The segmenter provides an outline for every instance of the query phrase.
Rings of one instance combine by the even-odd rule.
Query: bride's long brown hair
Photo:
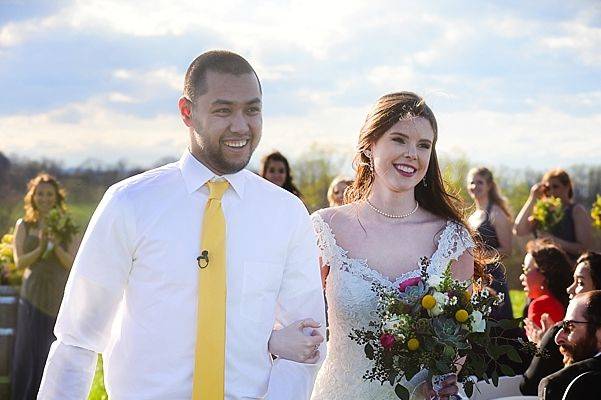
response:
[[[478,241],[477,237],[469,227],[462,212],[461,202],[456,196],[448,192],[445,188],[436,152],[436,145],[438,137],[438,129],[436,120],[432,111],[421,97],[411,92],[404,91],[381,96],[367,116],[365,122],[360,132],[357,151],[353,163],[356,173],[353,184],[345,190],[345,204],[366,199],[372,190],[374,174],[370,167],[370,159],[365,153],[396,123],[402,119],[420,117],[428,120],[434,133],[431,153],[428,168],[423,182],[419,183],[414,189],[415,197],[421,207],[435,215],[447,220],[455,221],[465,227],[470,233],[474,241]],[[479,250],[473,250],[475,262],[474,279],[484,277],[483,269],[484,256],[479,254]]]

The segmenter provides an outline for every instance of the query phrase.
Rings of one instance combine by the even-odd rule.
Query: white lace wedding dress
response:
[[[363,347],[350,339],[348,335],[354,329],[367,327],[369,322],[376,319],[377,297],[371,289],[372,281],[392,287],[396,287],[407,279],[419,276],[420,272],[419,267],[400,276],[393,282],[368,266],[365,260],[348,258],[347,251],[338,245],[330,227],[318,213],[313,213],[312,218],[323,263],[330,266],[326,289],[326,296],[328,305],[329,337],[327,357],[318,374],[311,400],[346,400],[350,399],[391,400],[397,399],[394,389],[389,383],[382,385],[377,381],[371,382],[363,380],[363,374],[373,366],[372,362],[365,357]],[[474,245],[470,236],[463,226],[454,222],[448,221],[440,237],[436,251],[430,258],[431,262],[428,271],[430,275],[439,275],[443,273],[449,260],[457,260],[464,251]],[[408,386],[413,387],[425,379],[426,371],[413,379]]]

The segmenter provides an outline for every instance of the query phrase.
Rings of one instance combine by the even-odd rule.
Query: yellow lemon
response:
[[[11,244],[13,240],[13,235],[9,234],[5,234],[2,238],[2,242],[7,244]]]
[[[466,321],[469,317],[469,315],[467,311],[463,309],[459,309],[455,314],[455,318],[458,322],[462,323]]]
[[[412,338],[407,342],[407,346],[410,351],[414,351],[418,349],[420,345],[420,344],[419,340],[415,338]]]
[[[428,309],[432,309],[436,304],[436,301],[434,297],[431,295],[425,295],[422,299],[421,303],[424,308],[430,310]]]

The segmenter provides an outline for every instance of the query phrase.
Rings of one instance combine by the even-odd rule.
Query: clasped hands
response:
[[[314,364],[318,362],[320,358],[319,346],[323,342],[324,338],[317,329],[322,325],[310,318],[296,321],[289,325],[279,330],[273,330],[268,343],[268,349],[270,353],[280,358],[289,360],[301,363]]]

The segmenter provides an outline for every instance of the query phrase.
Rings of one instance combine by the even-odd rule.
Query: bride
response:
[[[444,189],[435,149],[438,135],[436,120],[431,110],[420,97],[409,91],[385,95],[379,99],[367,117],[359,137],[358,151],[355,161],[357,172],[353,185],[345,192],[346,205],[320,210],[312,215],[320,252],[320,260],[327,299],[330,335],[327,356],[316,380],[312,400],[363,399],[397,399],[392,386],[363,380],[363,374],[373,365],[364,355],[363,347],[350,340],[348,336],[352,329],[367,327],[369,321],[376,318],[377,297],[371,289],[372,281],[394,287],[407,279],[419,276],[418,262],[421,257],[428,256],[431,261],[428,272],[432,275],[442,273],[449,260],[453,260],[452,273],[456,279],[467,280],[474,275],[474,258],[469,250],[474,243],[465,223],[452,198]],[[425,380],[426,370],[408,383],[415,397],[429,398],[436,394]],[[443,399],[458,392],[456,376],[450,376],[437,394]]]

